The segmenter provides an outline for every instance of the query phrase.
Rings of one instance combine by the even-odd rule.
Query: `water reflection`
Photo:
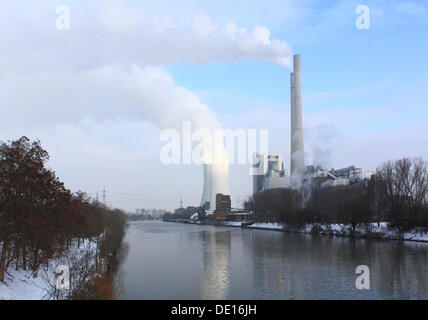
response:
[[[230,255],[231,241],[231,232],[224,231],[220,232],[200,232],[200,239],[202,244],[203,266],[203,272],[201,284],[201,299],[226,299],[228,294],[229,284]]]
[[[124,285],[123,278],[124,280],[123,271],[121,268],[128,255],[129,251],[129,243],[123,241],[115,257],[111,267],[111,272],[107,276],[108,281],[112,288],[112,299],[115,299],[123,294],[124,290]]]
[[[428,244],[390,241],[359,240],[337,237],[317,236],[235,228],[221,228],[170,223],[150,222],[136,222],[131,224],[127,236],[130,249],[122,269],[124,291],[120,298],[127,299],[424,299],[428,298],[428,271],[426,267],[428,260]],[[358,290],[355,286],[355,270],[358,265],[368,265],[371,271],[371,290]]]

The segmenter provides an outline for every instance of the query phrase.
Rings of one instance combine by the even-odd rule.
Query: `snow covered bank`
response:
[[[248,228],[279,231],[292,232],[311,234],[327,235],[348,236],[354,235],[355,237],[398,240],[417,241],[428,242],[428,232],[416,229],[412,230],[413,231],[403,233],[401,237],[396,229],[389,227],[388,222],[381,222],[379,223],[372,223],[368,225],[360,224],[356,226],[353,232],[351,225],[339,224],[307,224],[300,228],[296,228],[281,224],[273,223],[255,223],[248,226]]]
[[[38,276],[34,278],[31,271],[20,270],[16,271],[13,267],[5,274],[5,283],[0,283],[0,300],[41,300],[46,298],[47,294],[46,285],[42,277]]]
[[[408,232],[404,233],[403,238],[405,240],[417,241],[428,242],[428,232],[411,231],[413,232]]]
[[[284,225],[272,223],[254,223],[246,227],[256,229],[273,230],[282,230],[284,229]],[[222,222],[222,226],[242,227],[242,222],[238,222],[226,221],[227,222]]]
[[[254,229],[303,233],[310,234],[344,236],[352,236],[362,238],[366,238],[413,241],[428,242],[428,233],[421,230],[415,229],[409,232],[405,232],[400,236],[397,230],[389,226],[387,222],[381,222],[377,223],[372,223],[368,225],[358,224],[353,231],[351,225],[343,224],[315,224],[317,223],[306,224],[300,228],[292,227],[287,225],[275,223],[254,223],[246,227]],[[223,221],[220,226],[240,227],[244,227],[241,222]]]
[[[302,232],[312,234],[328,235],[351,236],[369,238],[414,241],[428,241],[428,233],[421,230],[415,229],[409,232],[404,233],[400,236],[397,230],[389,226],[387,222],[381,222],[379,223],[372,223],[368,225],[360,224],[356,226],[354,232],[350,225],[340,224],[307,224],[302,228],[294,231]]]
[[[282,230],[284,229],[284,225],[275,223],[254,223],[250,225],[249,224],[248,228],[260,229],[269,230]]]
[[[421,230],[415,229],[409,232],[404,233],[400,236],[397,230],[389,226],[387,222],[382,222],[378,223],[372,223],[368,225],[360,224],[356,226],[353,232],[351,225],[341,224],[307,224],[303,227],[299,229],[284,226],[284,231],[299,232],[309,234],[329,235],[346,236],[352,236],[364,238],[370,238],[392,240],[421,241],[428,242],[428,233]]]
[[[55,282],[55,278],[54,271],[58,265],[68,264],[73,260],[79,261],[88,251],[93,249],[94,245],[89,239],[81,240],[80,246],[77,245],[77,241],[73,242],[68,251],[60,257],[48,260],[49,265],[41,265],[35,277],[33,276],[33,272],[30,270],[22,270],[24,269],[15,270],[15,267],[10,266],[5,274],[5,283],[0,283],[0,300],[38,300],[49,299],[49,293],[50,288]]]

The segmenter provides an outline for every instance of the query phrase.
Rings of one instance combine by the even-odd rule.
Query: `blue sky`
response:
[[[271,30],[271,36],[290,43],[295,53],[301,53],[304,65],[302,71],[304,93],[320,93],[330,91],[348,91],[360,88],[368,88],[389,82],[392,89],[396,85],[415,83],[425,83],[428,76],[428,65],[425,61],[428,48],[428,12],[423,2],[365,1],[372,14],[369,30],[358,30],[354,25],[357,15],[354,11],[359,2],[351,1],[339,2],[329,1],[308,3],[312,15],[296,22],[304,31],[297,31],[298,27],[292,27],[291,31],[281,27],[281,17],[272,21],[266,20],[264,25]],[[258,61],[238,63],[214,63],[207,65],[198,65],[183,63],[168,67],[178,84],[200,92],[211,91],[232,92],[236,100],[256,99],[272,99],[285,101],[289,98],[288,77],[289,70],[285,70],[280,66]],[[353,99],[348,102],[355,106],[364,105],[376,98],[362,96],[358,99]],[[389,12],[400,3],[405,3],[416,11],[404,12],[397,11]],[[223,108],[212,99],[210,104],[214,109]],[[382,91],[378,99],[386,93]],[[320,22],[319,16],[325,17]]]
[[[20,2],[5,0],[0,3],[0,67],[3,71],[0,75],[0,140],[15,139],[25,134],[34,139],[39,138],[51,154],[50,164],[69,188],[85,190],[94,196],[105,186],[111,193],[110,204],[130,210],[144,207],[175,208],[183,194],[185,205],[198,204],[202,186],[202,169],[198,165],[166,166],[159,161],[161,131],[191,117],[198,121],[192,110],[202,110],[207,106],[206,118],[217,118],[224,128],[269,129],[269,151],[283,153],[286,168],[289,167],[289,69],[284,61],[294,52],[302,55],[302,80],[306,162],[337,168],[354,164],[373,171],[382,161],[408,156],[428,158],[428,61],[428,3],[424,1],[320,1],[298,0],[230,1],[163,0],[153,1],[91,1],[27,0]],[[251,193],[252,187],[247,165],[233,165],[229,168],[232,202],[237,205]],[[56,5],[65,4],[70,8],[71,28],[65,32],[55,29]],[[356,8],[365,4],[370,10],[370,27],[367,31],[355,28]],[[231,21],[243,38],[224,37]],[[180,106],[190,107],[180,115],[176,113]],[[119,193],[135,199],[120,198]]]

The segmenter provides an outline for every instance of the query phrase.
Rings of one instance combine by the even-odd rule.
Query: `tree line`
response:
[[[49,156],[48,152],[42,148],[40,141],[31,142],[26,136],[19,139],[0,144],[0,281],[4,282],[6,272],[10,268],[31,270],[36,276],[42,264],[47,266],[50,259],[61,257],[72,246],[80,247],[81,243],[86,240],[95,247],[93,265],[98,268],[96,274],[101,275],[112,268],[114,257],[121,246],[126,226],[126,214],[120,210],[112,210],[93,200],[84,192],[71,193],[58,178],[53,170],[46,166]],[[67,297],[79,297],[78,290]]]
[[[268,190],[254,195],[254,208],[257,221],[281,223],[298,228],[309,223],[325,224],[330,223],[341,223],[350,225],[353,231],[359,223],[365,225],[368,232],[372,223],[389,222],[391,226],[397,229],[400,235],[404,232],[417,227],[428,231],[428,170],[427,162],[419,158],[410,159],[406,158],[395,161],[388,161],[381,164],[369,181],[354,184],[328,187],[324,188],[310,187],[298,189],[283,188]]]

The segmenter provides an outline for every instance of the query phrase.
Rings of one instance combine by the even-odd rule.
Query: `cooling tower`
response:
[[[291,141],[290,164],[290,170],[292,186],[298,184],[304,174],[304,155],[303,138],[302,115],[301,79],[301,68],[300,55],[293,55],[293,61],[294,69],[290,76],[291,111]]]
[[[202,197],[201,202],[201,206],[208,202],[210,203],[209,210],[216,210],[216,194],[221,193],[225,195],[229,195],[229,182],[228,180],[229,166],[225,150],[221,147],[220,152],[223,154],[216,160],[209,163],[205,163],[203,166],[204,174],[204,184]]]

